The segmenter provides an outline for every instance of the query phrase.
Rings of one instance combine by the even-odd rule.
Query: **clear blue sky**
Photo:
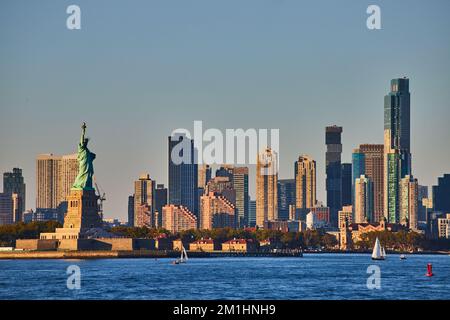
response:
[[[27,186],[27,208],[35,207],[35,156],[40,153],[65,154],[75,152],[82,120],[87,122],[91,150],[97,154],[95,164],[96,176],[106,193],[105,216],[126,219],[127,197],[133,191],[133,182],[141,172],[148,172],[159,183],[167,183],[167,136],[177,127],[192,128],[193,120],[203,120],[206,128],[280,128],[280,178],[293,177],[293,163],[299,154],[308,153],[318,161],[318,199],[325,201],[324,126],[332,124],[343,125],[343,161],[350,161],[352,149],[361,143],[383,143],[383,96],[388,92],[390,78],[405,76],[410,78],[411,98],[413,173],[421,184],[432,185],[441,174],[450,172],[449,122],[450,116],[450,0],[419,1],[411,0],[386,1],[212,0],[108,1],[60,0],[42,1],[1,0],[0,10],[0,173],[17,166],[23,168]],[[66,28],[66,7],[71,4],[80,5],[82,13],[82,30],[70,31]],[[366,9],[369,4],[379,4],[382,15],[382,30],[370,31],[366,28]],[[251,176],[251,190],[254,195],[255,177]]]

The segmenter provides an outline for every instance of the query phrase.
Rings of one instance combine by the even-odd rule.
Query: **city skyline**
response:
[[[280,128],[280,179],[292,179],[294,175],[293,163],[299,154],[310,154],[317,163],[317,199],[325,203],[325,146],[323,142],[324,127],[331,125],[342,126],[342,163],[351,162],[352,150],[362,144],[383,144],[383,97],[387,94],[390,79],[406,76],[410,79],[411,105],[411,133],[412,173],[421,185],[433,186],[444,173],[450,172],[449,151],[445,138],[450,135],[446,121],[449,117],[449,64],[450,46],[447,42],[427,39],[431,33],[443,38],[450,25],[441,6],[449,6],[445,1],[440,6],[416,2],[380,3],[383,13],[383,29],[377,34],[370,33],[365,27],[364,4],[345,7],[327,3],[327,10],[318,10],[315,4],[296,4],[289,1],[257,5],[264,19],[257,18],[254,26],[245,24],[253,9],[251,4],[220,4],[220,14],[213,5],[202,2],[198,14],[196,5],[174,9],[178,23],[168,27],[164,37],[153,32],[171,23],[169,12],[161,3],[152,8],[148,29],[126,17],[119,26],[108,24],[114,36],[105,37],[105,27],[100,21],[105,9],[100,5],[80,2],[86,19],[80,34],[68,34],[51,9],[27,3],[8,4],[0,14],[0,26],[9,33],[0,32],[5,48],[0,64],[0,107],[2,111],[0,130],[1,159],[0,170],[7,173],[15,167],[22,168],[26,186],[27,209],[34,207],[36,196],[35,166],[36,156],[41,153],[68,154],[75,152],[73,136],[82,120],[90,124],[93,149],[97,152],[96,169],[97,180],[106,193],[105,218],[116,217],[126,221],[128,196],[133,193],[133,182],[142,172],[148,172],[155,183],[168,185],[166,139],[176,127],[192,128],[193,120],[203,120],[207,128]],[[325,25],[321,43],[306,34],[314,18]],[[45,36],[38,30],[31,31],[31,21],[44,11],[48,18],[44,23]],[[129,52],[114,45],[115,40],[132,46],[139,43],[137,36],[144,40],[137,51]],[[251,197],[255,199],[256,181],[254,168],[250,168],[249,186]],[[229,25],[227,18],[233,19],[242,31],[240,35],[223,28]],[[8,13],[8,8],[25,12],[23,18],[16,21]],[[101,60],[104,48],[114,49],[106,61]],[[87,119],[82,119],[72,110],[80,107],[87,115]],[[118,4],[112,4],[108,12],[117,17]],[[123,58],[123,54],[134,53],[137,63]],[[407,16],[401,12],[402,4],[412,7]],[[124,9],[124,16],[140,14],[132,9]],[[99,40],[99,45],[87,50],[85,44]],[[401,35],[406,38],[401,47],[396,44],[396,38]],[[421,16],[425,6],[433,19]],[[24,40],[11,39],[13,34],[20,34]],[[395,48],[396,55],[393,59],[388,47]],[[44,74],[49,78],[45,84],[39,80]],[[242,11],[234,15],[233,6],[238,6]],[[215,21],[204,18],[212,11]],[[205,25],[218,33],[214,38]],[[430,51],[433,59],[423,63]],[[156,49],[150,45],[154,40],[161,49]],[[192,49],[187,48],[185,40],[192,42]],[[114,72],[108,71],[110,64],[115,65]],[[186,18],[181,15],[182,9],[187,9]],[[275,44],[270,49],[264,42]],[[124,162],[124,153],[130,161]]]
[[[73,154],[68,155],[41,154],[36,155],[36,172],[35,174],[38,179],[42,175],[37,171],[40,170],[38,164],[44,159],[52,159],[60,161],[62,158],[63,162],[65,159],[68,160],[76,160],[76,156],[75,158]],[[54,186],[59,190],[55,190],[55,194],[51,196],[55,198],[55,199],[50,201],[52,201],[56,203],[50,207],[47,208],[51,208],[56,207],[64,200],[61,198],[61,194],[63,193],[62,189],[61,192],[56,185]],[[335,125],[331,126],[328,126],[324,128],[327,133],[329,129],[333,130],[337,130],[337,131],[339,135],[339,142],[342,143],[340,136],[342,133],[342,127],[341,127]],[[218,172],[225,169],[219,164],[211,164],[207,166],[209,166],[211,171],[214,168],[218,170]],[[63,177],[61,177],[55,176],[54,179],[60,179],[64,178],[66,179],[71,177],[75,175],[71,172],[70,174],[69,172],[67,177],[64,176],[64,174],[67,175],[67,173],[63,173]],[[169,157],[171,153],[171,149],[173,148],[171,139],[173,139],[170,135],[169,137],[169,146],[168,151],[169,151],[167,155]],[[360,152],[358,148],[353,149],[352,158],[353,165],[355,165],[355,152]],[[197,180],[197,169],[193,176],[195,177],[195,179],[192,184],[194,189],[197,184]],[[35,200],[36,202],[36,206],[32,209],[37,208],[38,208],[37,204],[40,200],[39,195],[36,190],[36,192],[37,196]],[[193,146],[193,142],[192,140],[188,140],[191,146],[193,155],[196,152]],[[392,87],[392,83],[397,81],[398,80],[402,80],[406,79],[408,81],[410,80],[406,78],[402,78],[400,79],[395,79],[391,80],[391,89]],[[295,161],[294,166],[294,178],[295,180],[296,173],[297,161]],[[246,168],[254,166],[255,165],[246,165],[243,167],[242,165],[235,167],[237,168],[242,167],[243,169]],[[370,146],[369,144],[360,144],[359,148],[363,147]],[[57,163],[58,170],[62,170],[61,167],[64,167],[64,163],[63,166]],[[151,178],[148,173],[141,173],[141,175],[144,174],[149,179],[151,179]],[[432,186],[436,184],[426,185],[429,189],[430,192],[432,187]],[[71,183],[66,182],[64,188],[67,189],[67,186],[71,185]],[[321,203],[322,203],[326,200],[324,199],[318,199],[317,201]],[[161,182],[162,181],[156,181],[152,178],[154,184]],[[163,185],[168,185],[169,183],[168,181],[164,181]],[[398,216],[401,212],[400,207],[397,211]],[[309,159],[308,156],[302,155],[299,158],[305,157]],[[256,185],[256,174],[253,180],[254,181]],[[412,154],[410,154],[408,160],[410,161]],[[249,199],[254,200],[255,200],[255,196],[254,196]],[[314,162],[314,167],[315,165],[315,161],[316,160],[312,159],[310,160]],[[18,168],[12,168],[11,171],[15,170]],[[360,170],[360,168],[356,169],[352,169],[353,171],[356,170]],[[341,167],[341,163],[339,163],[339,170]],[[122,218],[122,222],[126,220],[121,217],[118,218]],[[129,215],[128,214],[128,209],[127,211],[125,216]],[[341,152],[337,152],[339,153],[339,157],[341,156]],[[169,166],[169,176],[170,174],[170,164]],[[400,180],[404,178],[399,178],[399,182],[400,184]],[[226,168],[227,164],[223,164]],[[202,165],[198,165],[199,169]],[[217,177],[217,171],[215,176],[213,177]],[[117,218],[117,215],[112,217]],[[408,129],[408,136],[410,134]],[[176,141],[178,144],[178,137]],[[78,168],[73,168],[70,170],[76,169]],[[346,164],[342,162],[342,165]],[[443,176],[446,173],[442,173]],[[400,188],[400,185],[398,185],[398,188]],[[378,145],[373,145],[373,146],[377,146]],[[360,162],[361,160],[356,161]],[[250,177],[249,180],[252,180]],[[366,166],[368,165],[364,165],[364,167]],[[176,187],[179,188],[180,186]],[[279,176],[278,179],[280,179]],[[436,178],[439,179],[439,177]],[[331,148],[334,149],[336,148]],[[363,177],[362,175],[361,178]],[[409,180],[409,175],[408,178]],[[314,188],[315,190],[315,185]]]

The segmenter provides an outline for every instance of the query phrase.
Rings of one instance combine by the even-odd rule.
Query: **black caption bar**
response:
[[[40,315],[45,316],[52,314],[53,316],[70,314],[71,317],[91,319],[95,316],[99,317],[124,315],[125,320],[131,319],[131,315],[140,314],[139,319],[166,319],[170,320],[183,319],[246,319],[297,319],[312,313],[324,316],[334,316],[342,312],[347,312],[355,308],[380,308],[392,315],[406,316],[414,313],[417,309],[438,310],[434,308],[446,308],[450,307],[450,301],[309,301],[252,300],[234,301],[211,300],[205,301],[110,301],[100,300],[94,301],[90,300],[74,301],[53,301],[43,300],[41,301],[0,301],[0,309],[2,313],[9,311],[19,312],[23,315],[29,314],[33,316]]]

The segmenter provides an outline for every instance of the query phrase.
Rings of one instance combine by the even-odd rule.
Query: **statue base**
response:
[[[99,210],[97,202],[98,198],[94,190],[78,190],[72,189],[67,199],[67,213],[64,220],[64,229],[80,229],[81,232],[83,229],[102,228],[102,220],[98,213]]]
[[[98,198],[94,190],[80,190],[72,189],[67,199],[67,212],[64,221],[63,228],[57,228],[54,233],[41,233],[40,237],[41,239],[56,240],[80,239],[89,237],[93,234],[102,234],[102,220],[99,215],[97,202]],[[91,231],[96,229],[96,232]]]
[[[102,229],[102,220],[98,213],[98,207],[97,203],[98,197],[93,190],[82,190],[72,189],[67,199],[67,212],[64,220],[64,224],[63,228],[56,228],[55,232],[51,233],[41,233],[40,238],[37,243],[45,243],[45,241],[54,243],[54,247],[60,250],[104,250],[111,246],[111,244],[116,242],[114,235]]]

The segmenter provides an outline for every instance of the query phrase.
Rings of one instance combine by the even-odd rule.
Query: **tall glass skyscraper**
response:
[[[353,150],[352,158],[353,168],[352,178],[353,192],[354,196],[354,189],[355,179],[359,178],[360,175],[364,175],[369,178],[373,182],[374,204],[372,222],[379,222],[384,215],[383,211],[384,209],[383,195],[384,189],[383,190],[384,178],[384,144],[361,144],[358,148]]]
[[[444,174],[443,176],[438,178],[438,184],[432,187],[432,194],[433,208],[435,211],[439,211],[447,213],[450,212],[450,174]]]
[[[385,209],[384,213],[389,223],[400,223],[399,206],[400,199],[399,196],[399,184],[401,179],[399,167],[400,165],[400,158],[398,152],[390,152],[385,155],[386,159],[385,166]]]
[[[300,155],[298,159],[294,165],[294,170],[296,187],[296,209],[301,216],[306,216],[308,209],[313,208],[316,204],[317,201],[316,196],[316,161],[309,156],[305,155]]]
[[[249,224],[248,220],[249,212],[249,172],[248,167],[235,167],[233,170],[233,186],[236,192],[236,201],[237,219],[238,227],[243,227]]]
[[[341,172],[342,180],[342,206],[347,206],[352,204],[352,164],[350,163],[343,163],[341,167],[342,173]]]
[[[256,200],[251,200],[249,197],[249,210],[248,223],[250,227],[255,227],[256,225]]]
[[[167,188],[165,188],[164,184],[157,184],[155,191],[155,210],[158,214],[157,221],[158,228],[162,226],[162,209],[167,203]]]
[[[24,178],[22,174],[22,169],[18,168],[13,168],[13,172],[5,172],[3,175],[3,193],[7,194],[11,196],[14,192],[18,197],[18,205],[17,212],[19,216],[17,217],[20,222],[22,215],[26,208],[26,186],[24,182]]]
[[[326,129],[325,140],[327,148],[326,155],[326,181],[327,201],[327,205],[330,209],[330,222],[332,226],[337,227],[338,225],[338,212],[342,207],[342,190],[341,155],[342,151],[341,136],[343,130],[342,127],[336,126],[328,126]]]
[[[359,149],[354,149],[352,155],[352,184],[354,185],[356,179],[365,174],[365,154],[358,148]]]
[[[405,78],[400,78],[391,80],[391,91],[384,97],[384,113],[385,147],[388,149],[397,149],[410,154],[410,102],[409,79]]]
[[[278,154],[270,148],[267,148],[259,154],[257,159],[256,174],[256,225],[260,227],[265,225],[263,224],[268,221],[278,220],[278,198],[277,194],[278,168]]]
[[[411,176],[408,175],[401,179],[400,186],[400,223],[409,226],[410,229],[414,230],[418,230],[418,180]]]
[[[399,190],[400,180],[405,176],[411,174],[410,132],[410,102],[409,79],[405,78],[401,78],[391,80],[391,91],[384,97],[384,195],[384,214],[390,223],[400,223],[399,206]]]
[[[364,176],[366,175],[361,175],[359,178],[355,179],[355,206],[353,220],[356,223],[361,223],[372,222],[373,216],[373,184],[369,177]]]
[[[295,179],[279,179],[278,182],[278,216],[279,220],[289,220],[290,207],[295,208],[296,190],[296,183]]]
[[[194,141],[188,138],[183,134],[176,134],[168,137],[168,178],[169,204],[182,205],[186,207],[198,217],[198,196],[197,192],[198,182],[198,168],[196,151],[194,147]]]
[[[154,217],[155,191],[155,181],[150,178],[149,174],[142,174],[139,179],[135,181],[134,186],[134,222],[133,226],[138,227],[145,227],[143,226],[152,227],[155,225]]]
[[[248,225],[249,205],[249,171],[248,167],[234,167],[230,165],[225,165],[216,170],[216,177],[228,177],[232,184],[235,191],[235,197],[236,215],[237,219],[236,224],[237,227],[243,227]]]

